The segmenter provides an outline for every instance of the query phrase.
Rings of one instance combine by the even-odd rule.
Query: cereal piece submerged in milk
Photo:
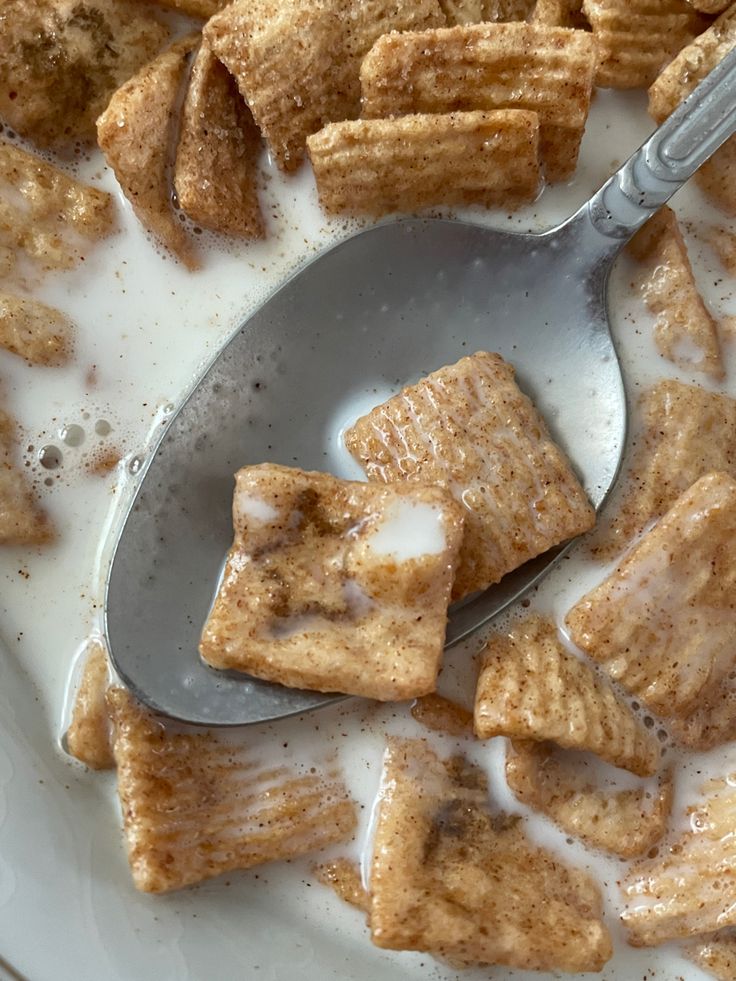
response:
[[[109,667],[106,649],[100,641],[93,641],[90,645],[73,708],[72,720],[65,737],[66,748],[71,755],[94,770],[114,767],[115,763],[112,752],[110,718],[105,696],[109,685]]]
[[[573,641],[655,712],[672,721],[672,731],[683,744],[701,750],[723,743],[736,735],[736,539],[736,480],[723,473],[712,473],[698,480],[624,558],[605,581],[581,599],[565,618]]]
[[[707,972],[720,981],[732,981],[736,976],[736,930],[727,928],[709,936],[697,939],[687,945],[684,952],[686,957]]]
[[[16,296],[0,289],[0,346],[32,363],[46,365],[61,365],[67,361],[71,353],[73,326],[70,320],[60,311],[32,298]]]
[[[234,669],[289,686],[348,693],[385,700],[401,700],[434,691],[443,647],[450,592],[462,535],[463,509],[441,488],[411,484],[388,486],[344,481],[329,475],[267,464],[245,468],[237,474],[233,508],[235,539],[227,560],[224,577],[202,635],[200,650],[204,659],[213,667]]]
[[[118,687],[109,689],[107,699],[113,723],[113,747],[129,862],[135,886],[142,891],[160,893],[187,886],[229,871],[312,852],[350,836],[356,825],[355,807],[336,769],[311,770],[304,774],[289,766],[268,767],[260,763],[258,753],[230,737],[160,719],[141,706],[128,691]]]
[[[639,787],[620,790],[608,790],[600,788],[594,776],[585,773],[586,763],[570,752],[559,750],[551,743],[538,743],[515,739],[508,747],[506,761],[506,777],[511,790],[521,802],[545,814],[567,833],[582,839],[590,845],[627,859],[643,855],[662,838],[666,830],[673,800],[673,778],[671,770],[664,771],[655,788],[642,783]]]
[[[0,408],[0,544],[20,545],[31,544],[42,544],[53,538],[54,533],[50,522],[46,515],[38,506],[24,474],[15,462],[16,430],[14,420]]]
[[[370,924],[375,945],[388,949],[426,951],[461,966],[497,964],[528,970],[599,971],[611,956],[611,939],[603,921],[600,890],[590,877],[528,840],[520,818],[490,809],[484,774],[462,757],[441,761],[424,741],[391,738],[385,760],[372,859]]]
[[[635,946],[653,946],[675,939],[695,937],[736,925],[736,906],[734,902],[733,871],[736,864],[736,836],[733,831],[736,820],[736,791],[732,777],[711,781],[704,789],[704,799],[686,809],[689,828],[656,857],[633,866],[623,880],[622,889],[627,903],[621,918],[629,932],[629,943]]]
[[[498,582],[507,573],[558,544],[591,529],[596,516],[567,458],[552,440],[540,415],[515,383],[513,367],[496,354],[481,352],[437,371],[372,410],[345,433],[345,444],[371,481],[432,483],[448,489],[465,507],[465,533],[452,597],[458,598]]]
[[[716,380],[722,380],[725,375],[716,322],[708,310],[698,290],[685,243],[674,212],[665,206],[656,213],[637,234],[629,245],[629,252],[642,263],[641,292],[648,309],[657,316],[654,333],[656,345],[661,355],[684,369],[696,369]]]
[[[458,737],[473,735],[473,713],[459,704],[433,692],[416,700],[411,708],[411,714],[414,719],[428,729]]]
[[[475,706],[475,732],[482,740],[503,734],[517,739],[551,740],[568,749],[589,750],[608,762],[641,775],[650,775],[656,771],[661,753],[656,737],[646,729],[608,683],[597,675],[593,667],[564,648],[553,623],[538,616],[532,616],[503,635],[494,635],[489,640],[478,681]]]

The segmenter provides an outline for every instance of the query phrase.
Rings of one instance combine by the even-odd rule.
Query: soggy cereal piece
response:
[[[35,498],[23,472],[17,465],[15,460],[16,440],[16,427],[13,419],[0,408],[0,544],[21,545],[47,543],[53,536],[53,529],[45,513],[37,506]]]
[[[233,75],[281,169],[296,170],[303,158],[307,137],[329,122],[357,118],[360,108],[359,63],[377,38],[390,31],[416,30],[444,25],[445,19],[437,0],[301,0],[297,5],[289,0],[236,0],[207,23],[204,34],[215,54]]]
[[[524,21],[534,6],[534,0],[439,0],[449,26],[470,24],[488,21],[495,22]]]
[[[141,223],[190,269],[196,269],[198,264],[193,243],[172,206],[172,190],[170,186],[171,150],[177,124],[176,116],[185,83],[189,57],[198,42],[196,33],[176,42],[116,91],[107,108],[97,121],[98,142],[124,193]]]
[[[79,182],[52,165],[10,143],[0,140],[0,245],[14,254],[21,252],[43,268],[71,268],[79,261],[89,243],[97,241],[110,233],[115,225],[112,195]]]
[[[149,3],[130,0],[4,0],[0,6],[0,116],[14,130],[42,146],[65,150],[71,148],[75,141],[93,141],[95,118],[105,107],[113,91],[152,57],[164,44],[168,31],[152,12]]]
[[[538,0],[529,19],[530,23],[542,26],[552,26],[579,29],[589,29],[589,24],[582,11],[582,0]]]
[[[110,717],[105,697],[109,684],[107,653],[102,643],[96,640],[90,644],[79,688],[75,698],[71,723],[65,737],[66,747],[71,755],[92,769],[105,769],[114,767],[115,763],[112,752],[111,740]]]
[[[192,17],[207,20],[224,8],[227,4],[229,0],[157,0],[162,6],[170,8]]]
[[[685,243],[674,212],[665,205],[640,230],[629,245],[629,252],[642,263],[641,292],[648,308],[657,318],[655,329],[655,342],[661,355],[684,369],[696,369],[716,380],[722,380],[725,376],[716,323],[706,306],[696,284]]]
[[[339,898],[369,915],[371,898],[363,885],[360,869],[357,863],[342,857],[316,866],[314,870],[319,881],[323,884],[331,887]]]
[[[388,739],[374,844],[371,878],[371,927],[374,944],[387,949],[425,951],[463,965],[502,965],[531,970],[599,971],[611,955],[611,940],[601,917],[602,904],[598,887],[588,875],[557,860],[551,853],[532,844],[525,835],[520,818],[490,811],[485,777],[479,769],[461,757],[443,761],[432,752],[424,740]]]
[[[619,553],[653,519],[662,516],[684,491],[700,477],[712,471],[725,471],[736,479],[736,400],[724,395],[708,392],[703,388],[665,379],[652,387],[643,395],[643,430],[639,438],[631,469],[625,478],[629,488],[619,508],[604,521],[594,537],[594,550],[601,558],[610,558]]]
[[[708,241],[716,253],[723,267],[732,275],[736,275],[736,234],[724,228],[712,228],[708,235]]]
[[[633,789],[614,791],[601,789],[584,771],[585,766],[570,752],[556,750],[553,744],[514,740],[507,750],[506,765],[507,782],[518,800],[549,817],[568,834],[576,836],[592,846],[628,859],[640,856],[649,851],[664,835],[672,807],[673,789],[672,771],[665,771],[655,790],[643,786]]]
[[[460,705],[433,692],[416,700],[410,710],[413,718],[428,729],[457,737],[472,736],[473,732],[473,713]]]
[[[656,772],[661,753],[655,736],[649,732],[607,682],[598,676],[591,666],[565,649],[553,623],[533,614],[504,635],[492,635],[486,648],[478,681],[475,706],[475,732],[482,740],[503,734],[515,739],[550,740],[567,749],[589,750],[608,762],[643,776]]]
[[[62,365],[69,359],[72,346],[73,325],[65,314],[35,299],[20,297],[0,290],[0,346],[32,363],[44,365]]]
[[[398,118],[349,121],[333,123],[306,139],[322,208],[329,213],[369,214],[377,216],[396,211],[412,211],[434,206],[479,204],[512,210],[537,196],[540,185],[538,145],[538,122],[536,114],[512,110],[464,112],[442,115],[411,115]]]
[[[180,888],[226,872],[308,853],[349,837],[356,825],[355,807],[335,769],[303,774],[288,766],[267,767],[258,762],[260,756],[229,736],[165,721],[142,707],[126,690],[116,686],[108,691],[107,702],[113,723],[113,747],[130,869],[137,889],[158,893]]]
[[[736,791],[732,775],[728,779],[712,781],[704,788],[705,796],[701,802],[688,808],[686,814],[690,828],[656,858],[644,861],[632,867],[622,882],[622,890],[628,902],[621,918],[629,932],[629,943],[635,946],[654,946],[669,940],[693,937],[736,925],[736,905],[733,894],[733,870],[736,863],[736,837],[733,832],[736,815]]]
[[[507,573],[558,544],[590,529],[596,517],[567,459],[551,439],[545,425],[530,400],[516,386],[513,367],[496,354],[481,352],[437,371],[404,390],[357,421],[345,434],[345,445],[372,481],[400,481],[425,482],[446,487],[465,506],[465,535],[453,592],[455,599],[498,582]]]
[[[229,554],[222,583],[201,637],[200,652],[211,667],[235,669],[288,686],[349,693],[388,701],[410,698],[434,691],[443,647],[450,591],[462,535],[462,508],[442,488],[404,484],[388,486],[344,481],[329,475],[267,464],[244,468],[237,474],[233,508],[235,539]]]
[[[736,688],[732,679],[736,674],[736,480],[724,473],[711,473],[696,482],[619,563],[606,580],[581,599],[565,618],[573,641],[654,711],[677,722],[679,738],[695,749],[705,749],[736,736]]]
[[[696,12],[692,5],[684,0],[583,0],[583,12],[591,24],[598,50],[598,66],[595,83],[600,86],[620,89],[647,88],[674,56],[708,26],[708,20]]]
[[[720,981],[732,981],[736,976],[736,930],[727,928],[709,936],[697,939],[685,947],[685,956],[706,972]]]
[[[264,234],[264,225],[258,198],[257,181],[257,156],[260,149],[260,135],[233,77],[215,57],[205,41],[200,47],[193,64],[182,116],[175,166],[174,182],[179,204],[185,213],[203,227],[247,238],[261,238]]]
[[[517,109],[536,113],[540,121],[540,157],[548,181],[567,179],[574,171],[590,105],[595,63],[595,50],[591,34],[525,24],[482,24],[412,33],[386,35],[379,39],[365,58],[361,70],[363,116],[372,118],[415,113],[442,113],[479,110]]]
[[[708,74],[736,45],[736,7],[732,4],[730,8],[690,44],[684,48],[652,84],[649,90],[649,112],[658,124],[662,123]],[[736,140],[732,136],[697,172],[696,179],[703,192],[718,206],[731,215],[736,214]]]

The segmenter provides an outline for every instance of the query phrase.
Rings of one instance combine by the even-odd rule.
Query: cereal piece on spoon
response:
[[[141,223],[190,269],[197,269],[199,264],[192,241],[173,208],[170,181],[173,144],[179,100],[185,80],[189,57],[197,44],[199,35],[193,34],[179,40],[116,91],[107,108],[97,121],[98,143]]]
[[[233,508],[235,535],[221,585],[202,634],[200,650],[205,661],[215,668],[234,669],[289,686],[361,695],[382,700],[402,700],[434,691],[444,642],[448,602],[462,534],[462,508],[441,488],[412,485],[381,486],[346,481],[327,475],[267,464],[245,468],[237,474]]]
[[[15,462],[16,434],[14,420],[0,408],[0,545],[21,545],[46,543],[54,537],[53,529],[47,516],[37,505],[33,494],[24,474]]]
[[[32,298],[18,296],[0,290],[0,346],[34,364],[49,365],[60,365],[67,362],[71,353],[73,329],[71,321],[60,311]]]
[[[71,755],[92,769],[111,769],[115,764],[112,751],[110,718],[105,696],[109,685],[109,666],[107,652],[101,641],[95,639],[89,646],[78,691],[75,698],[71,723],[65,735],[65,745]]]
[[[596,517],[568,460],[552,440],[539,413],[515,383],[513,367],[496,354],[481,352],[434,372],[362,417],[345,433],[345,445],[372,481],[433,483],[450,490],[466,509],[464,542],[452,594],[456,599],[495,583],[528,560],[593,527]]]

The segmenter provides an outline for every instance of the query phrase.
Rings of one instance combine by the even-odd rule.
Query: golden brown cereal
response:
[[[672,806],[673,788],[672,771],[665,771],[656,790],[649,790],[645,785],[635,789],[616,791],[604,791],[584,773],[586,764],[567,752],[556,750],[553,744],[514,740],[507,750],[506,775],[509,786],[521,802],[548,816],[567,833],[580,838],[592,846],[628,859],[640,856],[649,851],[664,835]]]
[[[473,713],[462,706],[433,692],[416,700],[411,708],[411,714],[413,718],[428,729],[459,737],[464,736],[473,736]]]
[[[66,149],[78,140],[93,141],[95,119],[105,107],[113,91],[152,57],[165,41],[168,31],[152,12],[150,4],[121,0],[2,0],[0,7],[0,116],[15,130],[44,146]]]
[[[482,740],[502,734],[517,739],[550,740],[567,749],[589,750],[609,762],[643,776],[656,772],[661,754],[656,737],[648,731],[606,681],[598,676],[590,664],[578,658],[564,648],[553,623],[533,614],[505,635],[495,634],[489,640],[478,681],[475,706],[475,732]]]
[[[180,207],[201,226],[230,234],[251,238],[263,237],[264,229],[257,188],[257,155],[260,148],[260,135],[231,75],[212,53],[205,41],[200,47],[193,64],[182,116],[175,166],[174,183]]]
[[[359,66],[363,57],[376,39],[386,32],[442,26],[446,21],[437,0],[319,0],[301,0],[297,5],[289,0],[236,0],[207,23],[204,33],[214,52],[236,78],[242,94],[279,165],[286,170],[295,170],[303,159],[307,136],[331,122],[358,117],[360,106]]]
[[[733,981],[736,976],[736,930],[727,928],[709,936],[697,939],[685,947],[685,956],[714,977],[722,981]]]
[[[649,91],[649,112],[658,123],[662,123],[692,91],[697,85],[736,45],[736,6],[732,6],[707,30],[681,51],[653,83]],[[715,203],[730,214],[736,214],[736,141],[732,136],[695,174],[700,187]]]
[[[551,439],[545,425],[529,399],[516,386],[513,367],[496,354],[481,352],[438,370],[360,418],[345,434],[346,447],[367,473],[369,480],[427,482],[447,488],[466,507],[465,534],[453,594],[457,598],[499,581],[508,572],[563,541],[589,530],[596,517],[568,461]]]
[[[677,722],[679,739],[694,748],[705,749],[732,738],[736,733],[736,689],[733,682],[736,660],[736,481],[726,473],[712,473],[697,481],[623,559],[607,579],[579,601],[565,618],[573,641],[654,711]]]
[[[688,0],[697,10],[707,14],[713,15],[721,13],[733,4],[733,0]]]
[[[170,184],[179,101],[186,78],[188,58],[198,41],[196,33],[176,42],[116,91],[104,113],[97,120],[98,143],[140,222],[190,269],[197,269],[198,263],[193,244],[172,206],[172,190]]]
[[[89,767],[95,769],[113,768],[115,764],[112,752],[110,718],[105,697],[108,687],[108,661],[106,649],[100,641],[93,641],[89,647],[80,685],[75,698],[71,723],[66,734],[66,746],[69,753]]]
[[[346,858],[343,857],[315,866],[314,870],[320,882],[331,887],[342,900],[368,914],[370,910],[370,895],[363,886],[360,870],[356,863]]]
[[[713,248],[725,269],[732,275],[736,276],[736,234],[724,228],[712,228],[708,236],[708,240]]]
[[[6,142],[0,140],[0,245],[12,253],[22,252],[43,268],[70,268],[78,262],[87,243],[98,240],[111,232],[114,224],[113,200],[109,194],[81,183],[36,156]]]
[[[625,478],[629,488],[620,507],[605,519],[594,539],[594,550],[600,557],[609,558],[621,552],[634,536],[642,531],[650,520],[660,517],[698,478],[712,471],[724,471],[736,478],[736,400],[673,380],[663,380],[647,391],[643,398],[643,431],[638,439],[632,467]]]
[[[736,792],[730,779],[710,782],[703,802],[687,809],[689,830],[682,834],[666,849],[661,849],[659,857],[635,865],[626,875],[622,887],[628,903],[621,917],[629,932],[629,943],[635,946],[653,946],[674,939],[694,937],[736,924],[736,905],[733,900],[733,870],[736,863],[736,836],[733,832],[736,812]]]
[[[72,346],[73,324],[63,313],[34,299],[21,297],[0,290],[0,346],[34,364],[57,365],[65,363],[70,355]]]
[[[443,115],[411,115],[398,118],[349,121],[330,124],[306,140],[322,207],[328,212],[379,215],[394,211],[412,211],[432,206],[480,204],[512,210],[537,196],[540,185],[537,116],[533,113],[510,110],[491,112],[465,112]]]
[[[158,718],[138,704],[126,690],[112,687],[106,696],[113,724],[113,747],[129,862],[135,886],[145,892],[167,892],[229,871],[312,852],[349,836],[356,824],[355,808],[338,774],[332,770],[301,775],[290,767],[266,768],[241,744],[207,730],[183,727]]]
[[[599,86],[624,89],[648,87],[678,52],[708,26],[708,21],[685,0],[583,0],[583,12],[591,24],[598,49],[599,60],[595,83]]]
[[[674,212],[666,206],[660,209],[643,227],[629,244],[629,252],[643,263],[641,274],[641,291],[648,309],[657,316],[655,328],[655,341],[661,355],[684,369],[695,369],[717,380],[722,380],[725,376],[716,323],[706,306],[698,290],[685,243]]]
[[[477,23],[488,21],[497,22],[524,21],[534,6],[534,0],[439,0],[449,26]]]
[[[162,5],[181,12],[189,16],[207,20],[227,5],[228,0],[157,0]]]
[[[580,29],[589,29],[589,24],[582,11],[582,0],[538,0],[529,19],[530,23],[542,26],[553,26]]]
[[[53,536],[53,530],[50,522],[44,512],[37,506],[34,497],[23,473],[15,463],[16,431],[14,420],[0,408],[0,544],[21,545],[47,543]]]
[[[452,960],[453,964],[498,964],[524,969],[578,971],[600,970],[611,955],[611,940],[601,917],[601,896],[593,880],[579,870],[564,864],[526,838],[520,818],[490,810],[485,779],[480,770],[461,757],[442,762],[423,741],[391,738],[387,749],[375,837],[371,877],[371,937],[377,946],[391,949],[424,951]]]
[[[574,171],[590,104],[595,64],[595,49],[591,34],[524,24],[482,24],[412,33],[386,35],[379,39],[365,58],[361,70],[363,116],[373,118],[414,113],[443,113],[478,110],[517,109],[538,113],[540,128],[540,157],[548,180],[567,179]]]
[[[385,700],[408,699],[434,690],[442,652],[450,592],[462,535],[462,509],[446,491],[436,487],[401,484],[389,486],[344,481],[328,475],[267,464],[244,468],[237,474],[233,508],[235,537],[220,588],[202,635],[200,653],[212,667],[236,669],[289,686],[350,693]],[[408,540],[402,539],[402,528],[408,523],[416,533]]]

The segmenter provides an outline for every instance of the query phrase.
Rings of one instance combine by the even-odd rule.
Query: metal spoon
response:
[[[626,400],[620,367],[609,329],[605,287],[615,256],[639,228],[736,129],[736,50],[706,78],[676,112],[586,204],[565,223],[542,234],[512,234],[455,220],[407,220],[378,226],[354,236],[316,258],[277,290],[229,341],[174,416],[149,461],[115,549],[106,586],[105,629],[113,664],[131,691],[157,711],[191,723],[233,726],[265,721],[316,708],[343,696],[293,690],[205,666],[196,651],[231,535],[233,472],[244,464],[268,461],[326,470],[326,448],[341,426],[407,382],[476,350],[498,351],[516,366],[520,385],[534,400],[578,470],[592,502],[600,508],[617,478],[626,436]],[[454,644],[484,624],[535,584],[562,555],[559,549],[528,564],[450,614],[446,644]]]

